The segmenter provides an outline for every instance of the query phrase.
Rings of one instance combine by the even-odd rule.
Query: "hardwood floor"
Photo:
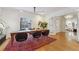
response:
[[[51,36],[57,39],[55,42],[49,44],[38,49],[36,50],[41,51],[70,51],[79,50],[79,43],[74,40],[68,40],[65,35],[65,33],[61,32],[62,33],[58,33],[54,36]]]
[[[40,48],[35,51],[75,51],[79,50],[79,43],[77,41],[73,40],[68,40],[66,36],[65,37],[65,33],[61,32],[59,33],[58,33],[55,35],[51,35],[49,36],[57,39],[57,40],[51,43]],[[8,38],[0,47],[1,52],[3,49],[4,51],[4,49],[7,45],[10,40],[10,38]]]

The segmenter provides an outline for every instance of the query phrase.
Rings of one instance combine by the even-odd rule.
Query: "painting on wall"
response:
[[[21,17],[20,20],[20,30],[24,30],[32,28],[31,27],[31,21],[30,17]]]

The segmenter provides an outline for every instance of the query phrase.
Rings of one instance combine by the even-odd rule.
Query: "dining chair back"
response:
[[[27,36],[28,37],[27,33],[17,33],[15,37],[17,42],[21,42],[27,40]]]
[[[32,33],[33,38],[37,38],[41,37],[41,31],[36,31]]]
[[[43,31],[42,32],[43,37],[44,36],[48,36],[49,34],[49,30],[45,30]]]

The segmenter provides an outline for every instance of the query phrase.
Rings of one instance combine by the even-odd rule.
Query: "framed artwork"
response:
[[[20,20],[20,30],[26,30],[26,28],[29,29],[31,28],[31,21],[30,17],[21,17]]]

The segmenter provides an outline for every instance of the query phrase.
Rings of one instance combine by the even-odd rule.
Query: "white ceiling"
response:
[[[37,15],[38,14],[45,14],[56,13],[62,11],[69,10],[74,10],[76,8],[74,7],[36,7],[36,9],[35,10],[37,11],[35,11]],[[18,10],[21,11],[25,11],[29,12],[34,13],[34,7],[13,7],[13,8]],[[69,11],[67,11],[67,12],[68,12]]]

